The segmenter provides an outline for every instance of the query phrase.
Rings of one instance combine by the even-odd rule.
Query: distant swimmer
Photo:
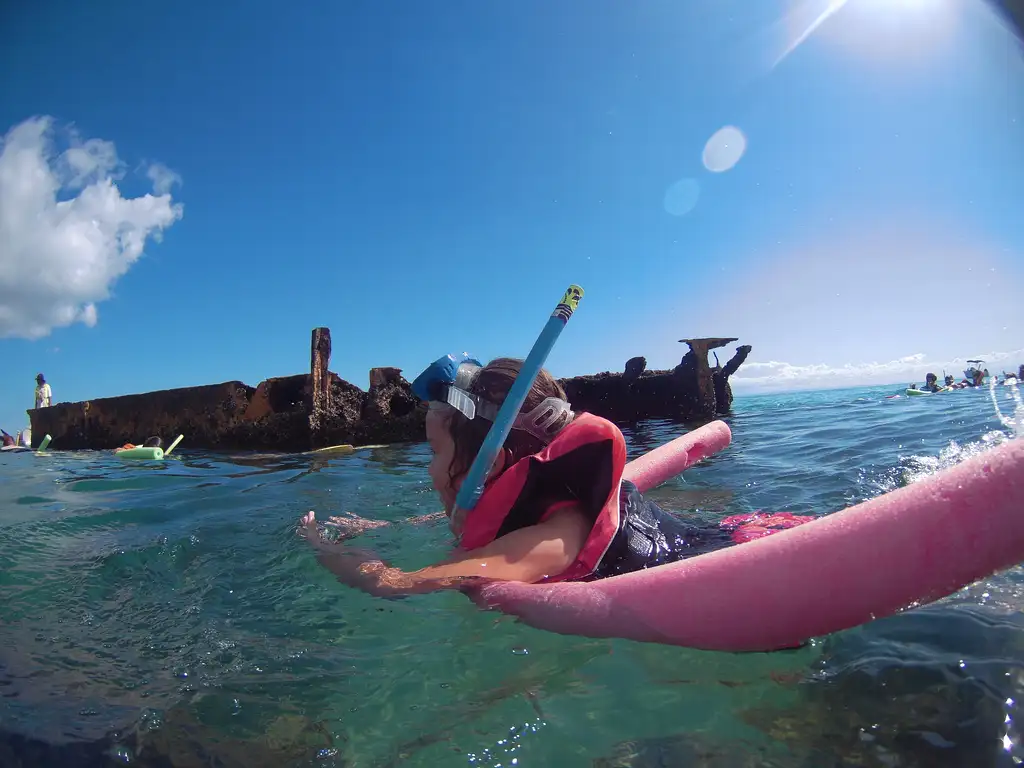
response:
[[[149,447],[162,448],[163,444],[161,438],[156,436],[154,436],[145,440],[141,447]],[[140,446],[128,443],[116,450],[130,450]]]

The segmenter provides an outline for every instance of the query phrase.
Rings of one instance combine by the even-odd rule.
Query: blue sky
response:
[[[566,285],[579,282],[587,295],[548,362],[558,376],[620,368],[628,357],[644,353],[653,368],[677,364],[686,336],[731,335],[755,347],[736,389],[902,381],[969,356],[990,356],[996,369],[1024,362],[1020,300],[1024,278],[1024,61],[987,4],[937,0],[780,1],[524,3],[245,2],[92,5],[59,1],[5,6],[0,25],[0,135],[7,134],[0,171],[0,425],[11,432],[24,426],[37,371],[45,372],[58,402],[237,379],[249,382],[307,370],[310,329],[327,324],[334,338],[333,371],[365,388],[370,366],[398,365],[412,378],[425,363],[451,350],[524,356]],[[712,137],[727,125],[741,130],[746,152],[721,145]]]

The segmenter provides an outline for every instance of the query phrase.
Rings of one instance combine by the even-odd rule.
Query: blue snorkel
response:
[[[577,285],[571,285],[553,312],[522,366],[520,371],[493,421],[492,425],[464,480],[458,493],[451,519],[456,520],[459,511],[465,513],[473,510],[483,493],[487,473],[493,465],[534,382],[555,343],[583,296],[583,289]]]

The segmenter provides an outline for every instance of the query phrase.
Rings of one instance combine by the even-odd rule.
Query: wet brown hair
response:
[[[446,419],[446,425],[454,444],[453,459],[448,471],[449,477],[453,484],[458,477],[468,471],[493,422],[480,418],[470,420],[452,408]],[[522,367],[523,360],[511,358],[498,358],[491,361],[478,372],[469,388],[469,392],[499,406],[503,403]],[[529,433],[522,430],[512,429],[504,442],[503,449],[506,453],[506,469],[524,457],[540,452],[544,447],[544,443]],[[568,400],[565,391],[547,371],[542,369],[536,378],[520,411],[528,412],[550,397]]]

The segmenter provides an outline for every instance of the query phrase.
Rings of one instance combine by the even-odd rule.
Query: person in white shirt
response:
[[[51,406],[52,392],[49,384],[47,383],[43,374],[39,373],[36,378],[37,385],[35,389],[35,409]]]

